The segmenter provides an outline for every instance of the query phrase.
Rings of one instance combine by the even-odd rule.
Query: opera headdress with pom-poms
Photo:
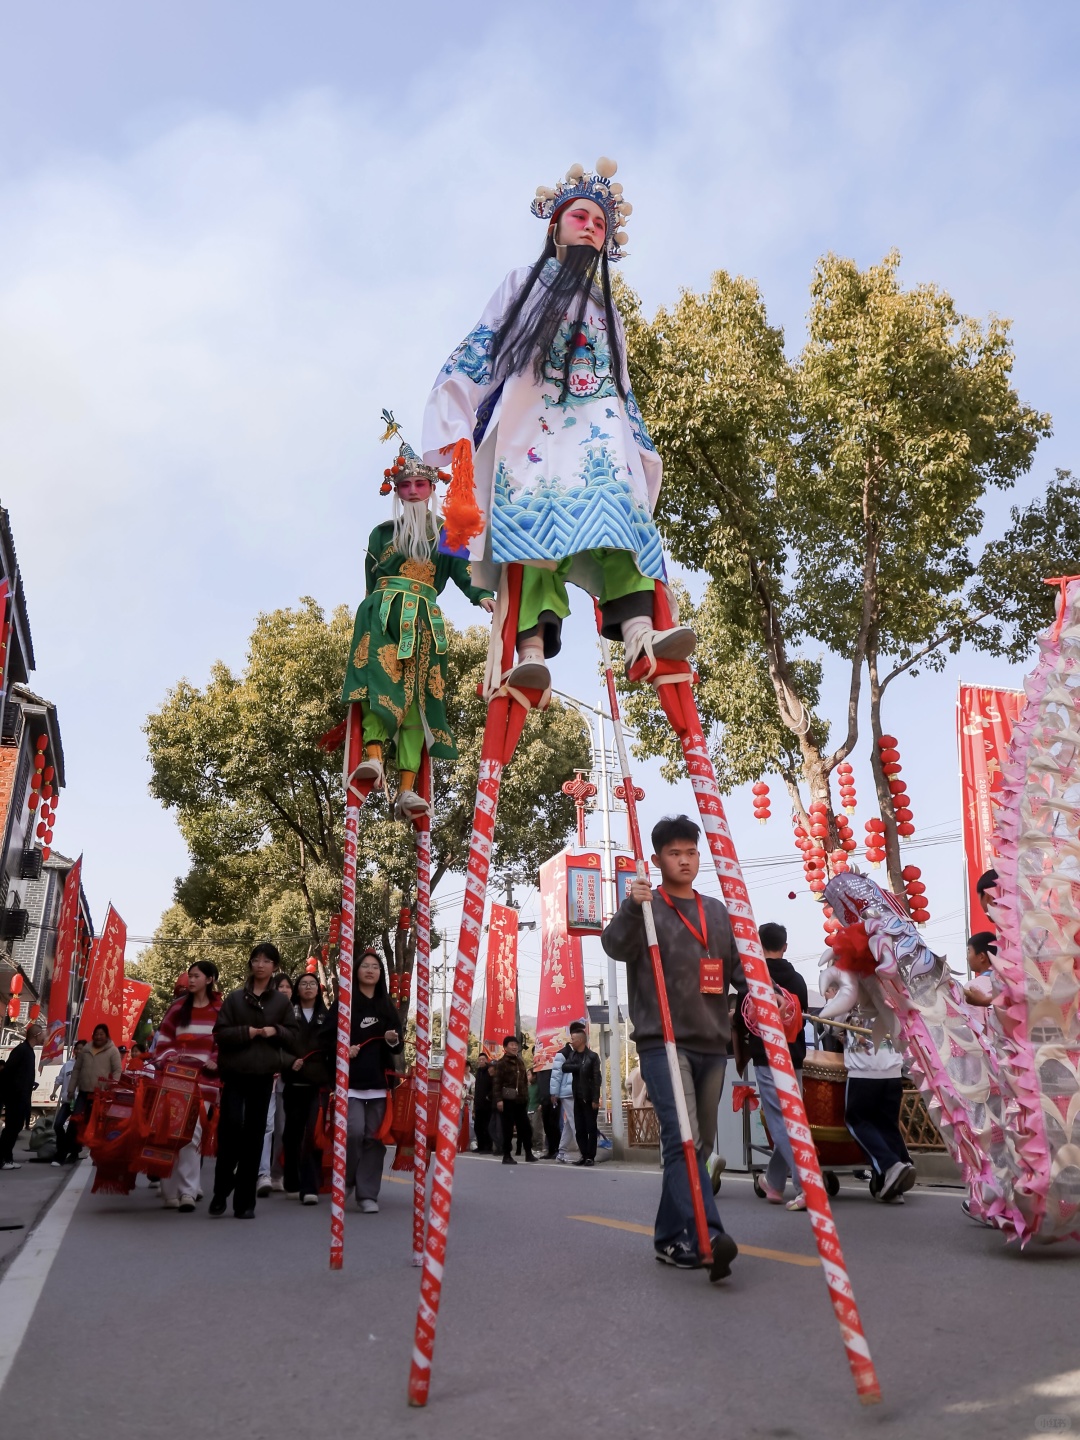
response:
[[[426,465],[407,442],[402,438],[397,456],[391,466],[384,471],[384,478],[380,486],[380,495],[390,494],[396,482],[405,478],[419,476],[427,479],[434,486],[437,481],[448,483],[450,479],[449,473],[436,467]],[[382,443],[401,434],[400,427],[389,410],[384,409],[381,416],[385,428],[381,439]]]
[[[628,237],[623,226],[632,212],[632,205],[623,198],[623,186],[612,179],[618,168],[616,162],[607,157],[600,157],[596,162],[594,172],[590,173],[580,164],[574,164],[568,170],[564,179],[553,188],[540,185],[530,207],[533,214],[553,224],[564,207],[577,200],[588,199],[600,206],[606,217],[607,259],[614,264],[625,255]]]

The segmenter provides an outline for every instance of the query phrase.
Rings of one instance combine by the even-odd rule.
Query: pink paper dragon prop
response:
[[[825,898],[845,923],[863,922],[877,966],[875,978],[897,1016],[914,1077],[927,1098],[930,1113],[971,1186],[971,1212],[1025,1243],[1080,1237],[1080,837],[1080,580],[1065,585],[1058,620],[1040,639],[1040,660],[1026,683],[1027,703],[1015,729],[1001,795],[997,848],[999,949],[993,964],[998,989],[984,1028],[976,1023],[943,959],[933,954],[897,902],[866,876],[848,873],[832,879]]]

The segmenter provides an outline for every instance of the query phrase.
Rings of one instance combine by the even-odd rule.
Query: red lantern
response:
[[[912,911],[911,919],[918,925],[925,924],[930,918],[929,911],[924,909],[917,909]]]
[[[30,785],[32,790],[36,791],[40,790],[42,782],[41,774],[35,772],[31,777]]]
[[[895,810],[895,817],[898,822],[907,822],[913,820],[913,813],[910,809],[906,808],[899,808]]]
[[[33,792],[29,795],[27,802],[28,809],[32,811],[36,810],[39,802],[39,797],[37,793]]]
[[[883,773],[888,777],[892,777],[901,773],[902,767],[899,762],[890,762],[882,765]]]
[[[38,838],[42,838],[45,836],[47,829],[47,825],[42,821],[37,824],[36,829],[36,834]]]
[[[43,772],[43,777],[45,781],[52,781],[55,772],[53,766],[46,766]]]
[[[45,766],[45,760],[43,755],[39,753],[34,758],[34,767],[36,771],[43,771]]]
[[[51,785],[44,783],[40,792],[43,799],[50,799],[53,794],[53,789]]]
[[[10,991],[13,996],[19,995],[23,989],[24,981],[24,977],[20,974],[16,973],[11,980]]]
[[[895,762],[900,759],[899,750],[890,747],[888,748],[881,748],[880,753],[880,757],[883,764]]]
[[[18,1020],[21,1012],[21,1002],[13,998],[9,1003],[7,1012],[10,1019],[14,1020]]]
[[[887,782],[891,793],[895,794],[906,788],[905,782],[898,779],[892,779]]]
[[[878,742],[879,748],[896,748],[898,745],[898,740],[894,737],[890,735],[883,735]]]
[[[49,860],[51,853],[51,849],[47,846],[42,849],[42,859],[44,863]]]
[[[316,974],[318,964],[317,957],[313,955],[308,958],[305,969],[305,973],[312,974]]]
[[[913,899],[918,896],[922,896],[926,894],[926,887],[924,883],[920,881],[909,881],[906,886],[906,892],[909,897]]]
[[[44,839],[45,845],[50,847],[53,837],[53,830],[49,827],[45,832]]]
[[[897,825],[897,834],[905,838],[914,834],[915,830],[914,825],[909,822],[902,822]]]
[[[854,851],[857,847],[857,841],[849,835],[842,840],[842,847],[845,852],[850,853]]]
[[[873,817],[865,822],[865,828],[868,833],[872,832],[883,833],[885,828],[884,823],[879,817]]]
[[[752,785],[752,794],[759,796],[765,796],[769,794],[769,787],[767,783],[760,781]]]
[[[28,1019],[32,1021],[36,1020],[40,1014],[41,1008],[40,1003],[35,1003],[30,1006],[28,1013]]]
[[[903,868],[902,872],[902,877],[905,881],[918,880],[921,876],[921,869],[914,865],[908,865]]]

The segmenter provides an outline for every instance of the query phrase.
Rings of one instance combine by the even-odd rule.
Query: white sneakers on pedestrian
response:
[[[272,1185],[271,1175],[259,1175],[257,1183],[257,1188],[256,1193],[259,1198],[264,1198],[271,1193]]]
[[[172,1210],[180,1208],[180,1200],[175,1198],[171,1199],[162,1199],[162,1208]]]
[[[196,1202],[195,1197],[189,1194],[181,1194],[178,1203],[178,1208],[181,1213],[190,1213],[194,1211],[196,1207]]]
[[[283,1178],[276,1178],[271,1180],[270,1190],[274,1192],[284,1192],[284,1182]]]
[[[319,1201],[319,1198],[317,1194],[303,1194],[300,1198],[300,1203],[305,1206],[318,1205]]]
[[[379,1206],[376,1200],[370,1199],[361,1199],[358,1203],[360,1213],[370,1214],[379,1213]]]
[[[885,1173],[878,1198],[884,1202],[888,1201],[912,1188],[916,1179],[915,1166],[907,1162],[895,1162]]]
[[[22,1168],[22,1163],[20,1162],[9,1161],[2,1164],[0,1164],[0,1171],[7,1171],[16,1170]]]

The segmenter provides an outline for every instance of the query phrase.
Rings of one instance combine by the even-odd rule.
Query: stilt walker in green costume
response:
[[[468,561],[441,552],[439,542],[441,523],[436,481],[450,478],[442,471],[424,464],[404,441],[392,467],[385,472],[380,494],[394,493],[394,517],[375,527],[369,539],[365,566],[367,590],[356,616],[342,698],[345,704],[360,702],[366,758],[356,770],[356,779],[373,781],[376,789],[384,787],[384,752],[392,744],[400,774],[400,789],[395,804],[396,817],[410,820],[427,811],[427,804],[414,789],[425,743],[433,759],[456,759],[457,751],[448,728],[445,707],[447,635],[437,598],[452,580],[471,601],[490,613],[494,606],[493,593],[472,586]],[[385,411],[389,434],[397,433],[397,425]]]

